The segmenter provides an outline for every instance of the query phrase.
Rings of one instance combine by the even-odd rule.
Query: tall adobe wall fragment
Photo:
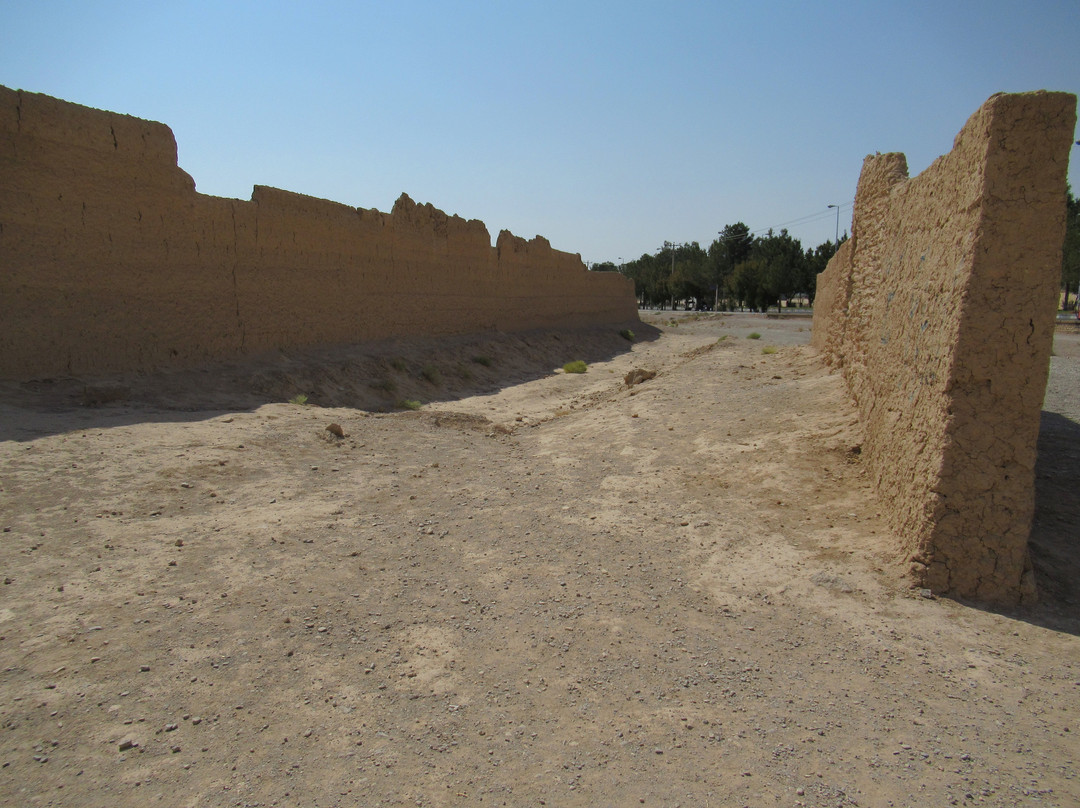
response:
[[[632,282],[613,273],[588,273],[578,256],[556,251],[541,238],[514,249],[494,248],[484,223],[452,216],[402,195],[389,215],[257,185],[249,202],[197,194],[191,177],[177,166],[176,142],[168,126],[0,87],[0,323],[0,378],[16,380],[63,374],[87,374],[181,366],[284,348],[351,343],[373,339],[626,322],[638,319]]]
[[[1004,605],[1030,601],[1036,595],[1026,548],[1033,511],[1036,442],[1052,344],[1065,216],[1066,175],[1076,116],[1076,99],[1072,94],[1039,92],[993,96],[973,115],[955,139],[954,149],[911,180],[902,154],[882,154],[866,157],[856,195],[852,237],[820,276],[812,340],[828,362],[841,368],[858,405],[866,436],[863,455],[902,541],[918,582],[937,592]]]

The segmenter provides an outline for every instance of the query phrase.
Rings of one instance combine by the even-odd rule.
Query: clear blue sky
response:
[[[164,122],[177,134],[180,163],[203,193],[249,199],[253,184],[265,184],[385,212],[402,191],[449,213],[483,220],[494,238],[504,227],[521,236],[545,235],[557,249],[580,253],[585,261],[630,260],[669,241],[710,243],[722,225],[742,220],[754,231],[786,225],[808,247],[833,237],[836,219],[828,204],[843,204],[840,230],[849,229],[851,204],[863,156],[876,151],[904,151],[913,176],[948,149],[965,120],[995,91],[1080,90],[1080,2],[1073,0],[754,2],[476,2],[385,0],[378,2],[100,1],[0,0],[0,84]]]

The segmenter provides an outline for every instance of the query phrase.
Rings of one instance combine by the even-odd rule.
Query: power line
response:
[[[837,215],[828,209],[824,211],[806,215],[796,219],[776,225],[752,231],[750,235],[758,235],[769,232],[771,230],[776,231],[793,225],[806,224],[810,224],[832,218]],[[840,204],[839,209],[842,211],[853,208],[853,202],[848,202]]]
[[[752,237],[768,233],[770,231],[777,231],[784,228],[795,225],[811,224],[833,218],[837,215],[829,209],[810,214],[775,225],[750,231],[748,230],[746,236]],[[853,209],[853,202],[847,202],[838,206],[841,211]],[[730,240],[741,240],[745,236],[734,236],[726,239],[722,237],[714,240],[722,242]]]

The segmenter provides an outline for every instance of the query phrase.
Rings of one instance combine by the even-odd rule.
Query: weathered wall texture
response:
[[[525,241],[502,231],[494,248],[483,222],[447,215],[429,205],[417,205],[403,194],[389,215],[257,185],[250,202],[199,195],[191,178],[179,167],[172,130],[162,124],[83,107],[46,96],[0,88],[0,323],[0,378],[19,379],[62,374],[84,374],[178,366],[284,348],[357,342],[379,338],[576,326],[638,319],[632,282],[614,273],[588,273],[578,256],[554,250],[543,237]]]
[[[812,341],[830,363],[840,366],[858,405],[866,436],[862,454],[908,553],[916,579],[936,592],[1007,605],[1027,601],[1036,595],[1026,547],[1034,505],[1034,466],[1042,400],[1047,380],[1064,228],[1066,174],[1076,115],[1076,99],[1072,94],[1040,92],[992,96],[969,120],[955,140],[954,149],[911,180],[903,154],[879,154],[865,159],[856,196],[852,237],[819,277]]]

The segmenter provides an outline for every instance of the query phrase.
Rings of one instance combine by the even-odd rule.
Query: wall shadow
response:
[[[320,407],[346,407],[375,412],[393,412],[402,401],[443,402],[490,393],[547,376],[570,361],[602,362],[631,351],[633,343],[654,341],[662,331],[637,320],[628,323],[575,329],[545,329],[511,333],[493,332],[433,338],[405,338],[343,346],[296,350],[179,370],[85,378],[62,378],[0,383],[0,441],[27,441],[54,434],[143,423],[175,423],[205,420],[230,412],[250,411],[269,403],[283,403],[302,396],[309,405]],[[633,332],[632,342],[622,334],[627,328]]]
[[[1055,630],[1080,636],[1080,424],[1057,413],[1042,411],[1041,418],[1035,484],[1035,511],[1029,544],[1038,590],[1038,604],[1018,615],[1021,619]]]

